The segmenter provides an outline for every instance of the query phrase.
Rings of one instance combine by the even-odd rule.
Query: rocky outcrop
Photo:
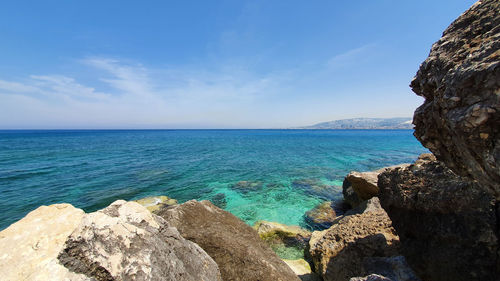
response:
[[[322,229],[329,228],[333,223],[336,217],[336,213],[334,209],[333,203],[332,201],[328,201],[320,204],[305,213],[305,220],[307,224],[313,228],[318,228]]]
[[[152,197],[147,197],[136,200],[134,201],[145,207],[150,211],[154,213],[163,208],[174,205],[178,204],[177,200],[175,199],[170,198],[167,196],[150,196]]]
[[[49,206],[42,206],[31,212],[22,219],[0,232],[0,279],[7,280],[90,280],[87,276],[73,272],[60,264],[57,258],[59,254],[64,248],[65,242],[69,236],[78,226],[84,215],[83,210],[75,208],[68,204],[57,204]]]
[[[181,237],[176,229],[171,227],[162,219],[135,202],[117,201],[105,209],[88,214],[68,204],[59,204],[41,207],[31,212],[27,216],[0,233],[0,272],[2,280],[150,280],[199,280],[214,281],[222,280],[217,264],[198,245]]]
[[[235,216],[215,206],[208,201],[199,201],[192,200],[160,211],[159,215],[165,219],[171,225],[177,228],[182,236],[200,245],[217,263],[222,274],[223,280],[281,280],[286,281],[299,280],[292,270],[262,241],[256,231]]]
[[[429,148],[438,158],[459,175],[474,179],[486,187],[500,200],[500,0],[484,0],[479,1],[452,23],[444,32],[442,37],[433,45],[429,56],[422,64],[411,85],[414,92],[425,98],[425,103],[415,111],[413,122],[415,126],[415,135],[425,147]]]
[[[378,175],[388,169],[396,167],[403,167],[409,164],[402,164],[396,166],[386,167],[373,171],[366,172],[362,172],[352,171],[345,177],[342,188],[344,199],[353,208],[357,206],[362,202],[371,198],[378,195],[379,191],[379,188],[377,184],[378,179]]]
[[[423,280],[497,280],[500,273],[498,238],[498,222],[495,213],[495,199],[481,184],[456,175],[441,162],[436,161],[432,155],[427,154],[420,157],[415,164],[405,168],[398,168],[386,171],[379,176],[380,197],[381,203],[393,222],[394,227],[400,237],[402,246],[402,253],[407,259],[409,264]]]
[[[183,238],[175,228],[171,227],[161,218],[153,214],[138,203],[119,200],[104,209],[85,215],[79,226],[71,235],[66,242],[63,250],[59,255],[58,259],[64,266],[72,271],[100,280],[222,280],[216,263],[196,244]]]
[[[363,265],[373,257],[389,257],[398,255],[399,240],[389,218],[385,212],[380,206],[378,198],[374,197],[367,202],[365,208],[361,213],[347,214],[331,227],[327,230],[314,232],[309,242],[310,248],[309,252],[317,272],[322,276],[325,281],[333,281],[348,280],[353,277],[360,276],[365,276],[372,273],[379,273],[372,268],[368,268]]]

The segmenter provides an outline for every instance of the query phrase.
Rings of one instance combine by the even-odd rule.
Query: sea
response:
[[[0,230],[5,228],[39,206],[65,202],[89,212],[103,208],[117,199],[132,200],[150,196],[165,195],[183,202],[190,200],[209,200],[218,206],[232,213],[250,225],[260,220],[264,220],[309,227],[303,214],[324,201],[338,202],[342,200],[342,185],[344,177],[351,171],[368,171],[391,165],[414,162],[420,154],[428,151],[414,138],[412,130],[52,130],[10,130],[0,132]]]

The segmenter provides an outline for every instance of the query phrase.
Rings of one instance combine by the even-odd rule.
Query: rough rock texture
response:
[[[134,201],[145,207],[150,211],[154,213],[158,211],[159,209],[174,205],[178,203],[176,199],[169,198],[168,196],[154,196],[150,197],[143,198]]]
[[[308,262],[303,259],[292,260],[288,260],[284,259],[283,261],[290,267],[301,280],[302,281],[321,281],[320,277],[316,274],[317,273],[312,272],[311,268]]]
[[[377,274],[370,274],[370,275],[363,277],[354,277],[349,279],[349,281],[395,281],[393,280]]]
[[[269,237],[276,236],[283,237],[284,239],[289,238],[296,240],[308,240],[311,235],[311,232],[302,228],[298,226],[281,224],[276,222],[259,221],[255,223],[254,228],[262,239],[265,239]]]
[[[160,211],[159,214],[173,226],[177,228],[183,237],[196,243],[202,247],[217,263],[221,272],[223,280],[279,280],[288,281],[299,280],[295,273],[262,241],[256,231],[235,216],[215,206],[207,200],[199,202],[192,200],[183,204],[174,206]]]
[[[11,225],[0,233],[0,280],[91,280],[84,275],[75,273],[70,271],[58,262],[57,257],[59,253],[63,248],[66,240],[71,233],[76,229],[84,215],[83,210],[75,208],[68,204],[58,204],[49,206],[42,206],[31,212],[19,221]]]
[[[434,161],[432,155],[423,155],[415,164],[405,168],[398,168],[386,171],[379,176],[380,197],[381,203],[393,222],[394,227],[400,237],[402,246],[402,252],[411,266],[423,280],[496,280],[500,274],[499,270],[498,223],[495,213],[494,197],[477,183],[458,176],[445,166],[442,162]]]
[[[459,175],[466,176],[476,180],[489,189],[500,201],[500,1],[496,0],[479,1],[452,23],[444,32],[442,38],[433,45],[429,56],[422,64],[411,85],[414,92],[426,99],[424,103],[414,113],[415,135],[425,147],[429,148],[438,158]]]
[[[198,245],[181,237],[177,230],[170,226],[161,218],[153,214],[137,203],[119,200],[102,210],[85,215],[77,229],[71,234],[58,258],[60,262],[73,271],[78,273],[82,273],[97,280],[221,280],[221,276],[217,265]]]
[[[336,213],[334,209],[333,203],[331,200],[326,202],[322,203],[310,210],[305,213],[305,220],[308,224],[310,226],[314,228],[329,228],[333,223],[336,217]]]
[[[346,215],[330,228],[323,231],[314,231],[309,243],[310,247],[309,252],[315,267],[317,273],[321,274],[325,281],[347,280],[353,277],[366,275],[380,272],[370,272],[364,266],[365,261],[372,257],[386,257],[398,255],[399,239],[391,225],[391,221],[385,212],[380,206],[379,200],[376,197],[369,200],[365,210],[360,214]]]
[[[402,164],[400,165],[382,168],[374,171],[362,172],[352,171],[345,177],[342,188],[344,199],[351,207],[356,207],[362,202],[371,198],[378,195],[379,191],[377,184],[378,179],[378,175],[388,169],[396,167],[402,167],[410,164]]]

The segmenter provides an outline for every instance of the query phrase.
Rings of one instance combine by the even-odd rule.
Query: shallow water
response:
[[[254,224],[258,219],[305,226],[303,214],[324,200],[340,200],[343,177],[351,170],[364,171],[415,160],[419,154],[427,151],[413,136],[411,130],[134,130],[114,131],[0,131],[0,229],[4,228],[39,206],[62,202],[68,202],[87,211],[97,210],[118,199],[130,200],[153,195],[167,195],[182,202],[192,199],[208,199],[239,217],[249,224]]]

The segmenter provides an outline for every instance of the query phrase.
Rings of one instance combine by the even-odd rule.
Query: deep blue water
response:
[[[290,224],[304,225],[303,213],[324,201],[340,199],[343,177],[351,170],[365,171],[415,160],[419,154],[426,151],[414,137],[411,130],[121,130],[105,131],[0,131],[0,229],[4,228],[40,205],[67,202],[90,212],[99,209],[118,199],[130,200],[153,195],[167,195],[182,202],[192,199],[210,199],[250,224],[262,219]]]

